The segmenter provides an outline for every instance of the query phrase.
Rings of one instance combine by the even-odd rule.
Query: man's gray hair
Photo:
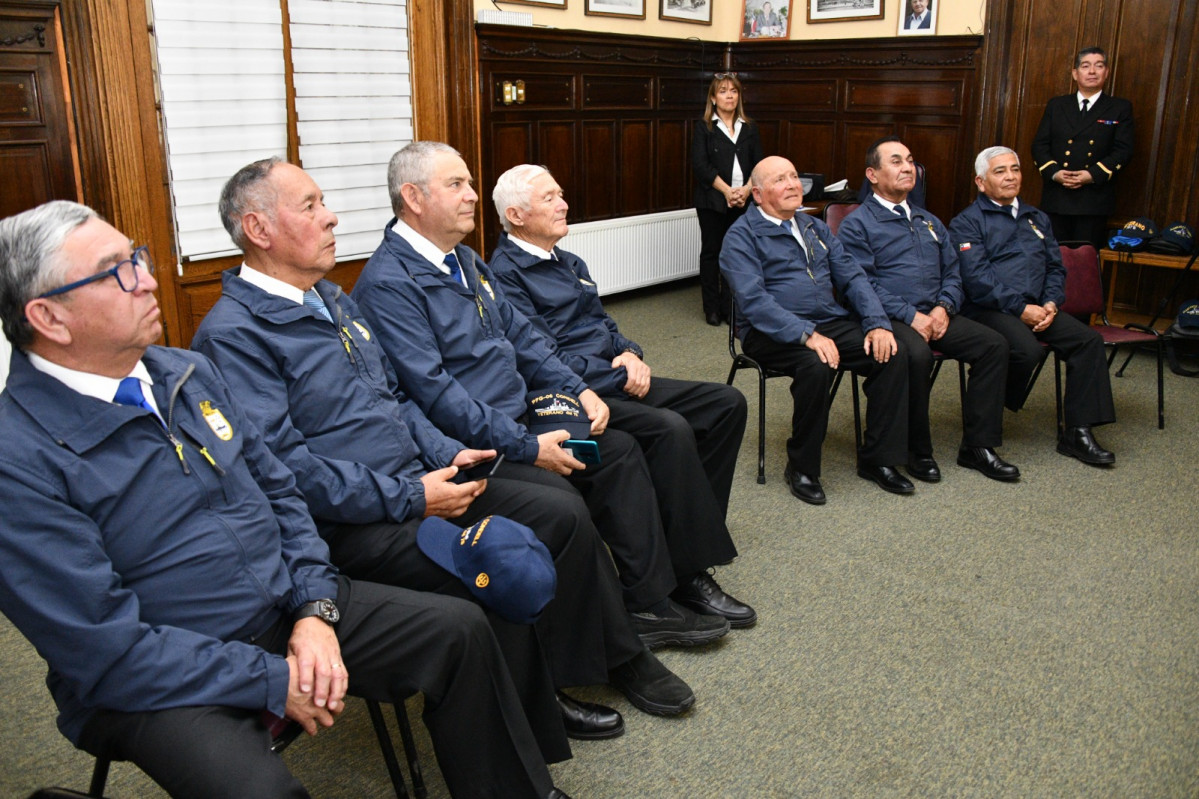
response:
[[[271,172],[275,166],[285,162],[281,157],[273,156],[252,163],[238,170],[223,186],[218,205],[218,211],[223,225],[237,247],[245,253],[247,242],[241,221],[248,212],[261,212],[273,220],[278,197],[275,189],[268,179]]]
[[[993,146],[985,149],[978,154],[975,160],[975,169],[977,178],[984,178],[989,168],[990,161],[999,156],[1010,154],[1017,157],[1017,163],[1019,163],[1019,158],[1017,153],[1009,147],[1003,146]]]
[[[393,211],[398,218],[403,216],[404,203],[400,191],[403,184],[410,183],[418,187],[425,196],[429,195],[429,182],[432,176],[434,156],[439,153],[446,153],[461,157],[457,150],[445,143],[429,141],[416,141],[407,145],[395,153],[390,160],[388,168],[388,189]]]
[[[511,233],[511,224],[506,215],[506,209],[514,207],[528,211],[531,205],[532,182],[543,174],[551,174],[545,166],[526,164],[522,164],[509,169],[498,178],[492,193],[492,199],[504,230]]]
[[[71,201],[55,200],[0,221],[0,317],[4,333],[15,349],[26,349],[33,339],[33,331],[25,318],[25,305],[39,295],[64,284],[71,265],[64,262],[58,255],[66,238],[76,229],[90,220],[99,217],[92,209]]]

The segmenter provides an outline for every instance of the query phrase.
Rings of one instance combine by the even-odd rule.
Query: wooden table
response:
[[[1113,310],[1113,302],[1118,268],[1121,263],[1130,263],[1134,265],[1155,267],[1159,268],[1184,269],[1192,256],[1186,255],[1168,255],[1145,252],[1126,252],[1116,251],[1105,248],[1099,251],[1100,268],[1109,264],[1111,269],[1106,302],[1106,312],[1110,316]]]

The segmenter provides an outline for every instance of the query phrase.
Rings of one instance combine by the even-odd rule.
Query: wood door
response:
[[[5,3],[0,10],[0,170],[5,187],[0,196],[0,219],[54,199],[79,200],[77,173],[61,43],[57,2]]]

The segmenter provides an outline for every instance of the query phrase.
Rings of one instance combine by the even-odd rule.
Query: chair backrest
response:
[[[1060,246],[1062,261],[1066,270],[1065,291],[1065,300],[1060,311],[1071,315],[1085,317],[1088,324],[1090,314],[1104,314],[1104,301],[1100,267],[1097,252],[1093,245],[1086,244],[1076,247]]]
[[[860,207],[860,203],[831,203],[824,208],[824,220],[834,235],[838,232],[839,226],[846,217],[855,210]]]

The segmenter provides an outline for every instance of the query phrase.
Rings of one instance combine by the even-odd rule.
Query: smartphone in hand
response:
[[[461,469],[451,478],[451,482],[461,484],[461,483],[485,479],[491,476],[502,462],[505,456],[501,453],[497,457],[477,462]]]
[[[561,446],[568,451],[571,455],[584,464],[595,465],[600,464],[601,460],[597,441],[591,440],[568,439],[563,442]]]

